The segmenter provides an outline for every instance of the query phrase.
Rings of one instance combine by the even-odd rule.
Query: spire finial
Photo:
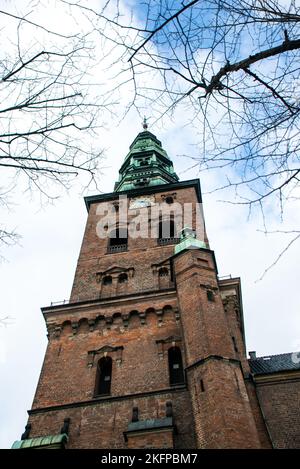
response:
[[[148,129],[147,119],[144,115],[143,125],[143,129],[146,130]]]

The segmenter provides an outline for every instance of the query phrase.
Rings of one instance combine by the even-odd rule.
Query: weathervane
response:
[[[142,123],[143,127],[143,129],[146,130],[148,129],[147,119],[144,115],[143,125]]]

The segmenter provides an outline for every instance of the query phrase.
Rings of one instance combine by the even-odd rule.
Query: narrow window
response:
[[[205,389],[203,379],[201,379],[200,382],[200,386],[201,392],[205,392]]]
[[[214,294],[212,290],[207,290],[207,298],[208,300],[213,302],[214,300]]]
[[[112,231],[110,234],[109,240],[108,251],[111,252],[118,251],[116,252],[127,250],[128,238],[127,228],[116,228],[118,229]]]
[[[179,347],[171,347],[168,351],[169,368],[170,386],[184,383],[184,377],[182,359],[181,352]]]
[[[161,220],[159,223],[159,239],[170,238],[174,238],[175,236],[175,227],[174,220],[170,219],[165,219],[167,220]]]
[[[238,347],[237,346],[235,337],[232,337],[232,340],[235,352],[238,352]]]
[[[110,394],[111,386],[112,364],[112,359],[109,357],[102,357],[98,362],[97,372],[96,385],[96,390],[95,394],[98,395]]]
[[[112,283],[112,277],[110,276],[105,276],[103,279],[102,283],[104,284],[102,285],[108,286],[106,285],[111,285]]]

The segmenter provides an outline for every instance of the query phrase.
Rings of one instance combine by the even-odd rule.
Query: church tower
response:
[[[49,341],[29,420],[21,440],[14,443],[15,448],[258,448],[268,446],[266,432],[251,379],[246,357],[240,279],[219,279],[214,252],[210,249],[205,228],[199,180],[179,181],[169,157],[157,137],[150,132],[144,121],[144,130],[137,135],[120,169],[120,175],[112,193],[85,197],[88,217],[69,302],[42,308],[47,328]]]

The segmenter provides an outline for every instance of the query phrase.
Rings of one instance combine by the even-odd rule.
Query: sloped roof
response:
[[[59,434],[55,435],[50,435],[42,437],[37,437],[23,440],[15,441],[12,446],[12,449],[25,449],[36,448],[55,447],[59,448],[63,446],[68,440],[68,436],[65,434]]]
[[[300,370],[300,352],[296,352],[292,353],[288,353],[276,355],[266,356],[249,359],[249,363],[250,367],[252,373],[256,375],[261,374],[267,374],[285,371]]]

